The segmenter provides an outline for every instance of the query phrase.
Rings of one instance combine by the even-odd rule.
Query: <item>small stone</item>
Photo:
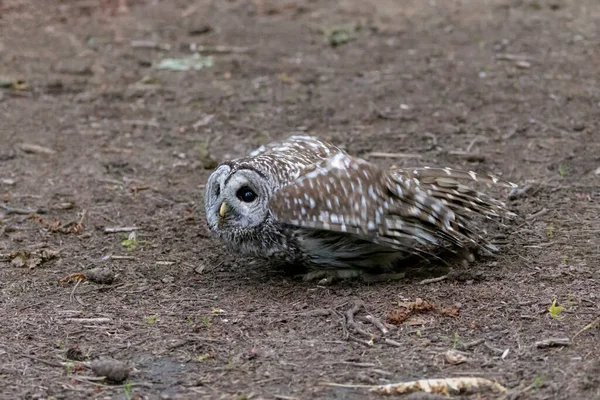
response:
[[[84,273],[84,274],[90,282],[100,284],[110,284],[114,282],[115,276],[113,272],[108,268],[102,268],[98,267],[100,268],[95,268],[88,271]]]
[[[517,68],[523,69],[527,69],[531,67],[531,63],[527,61],[521,60],[522,61],[517,61],[515,64]]]
[[[112,382],[119,383],[124,381],[128,378],[129,374],[129,369],[126,364],[120,361],[112,359],[98,359],[100,360],[93,361],[90,365],[90,367],[95,374],[99,376],[104,376],[107,380]]]
[[[456,350],[448,350],[445,354],[445,359],[448,364],[455,365],[459,364],[464,363],[467,361],[467,357],[460,352]]]
[[[585,128],[585,124],[581,122],[578,122],[573,124],[573,130],[577,132],[583,131]]]

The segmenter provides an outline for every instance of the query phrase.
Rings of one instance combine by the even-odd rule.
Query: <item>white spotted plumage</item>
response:
[[[211,231],[226,241],[235,251],[290,265],[300,264],[316,270],[348,268],[369,269],[387,269],[399,258],[422,251],[423,246],[449,246],[455,249],[473,245],[492,249],[496,248],[486,240],[475,222],[477,217],[493,219],[512,215],[502,203],[459,182],[465,180],[511,187],[517,186],[491,175],[481,175],[468,171],[425,167],[389,170],[348,154],[332,144],[307,136],[293,136],[288,139],[262,146],[248,156],[221,163],[208,180],[205,201],[206,216]]]

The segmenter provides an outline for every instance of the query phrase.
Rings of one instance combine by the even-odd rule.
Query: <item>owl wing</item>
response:
[[[434,173],[426,174],[427,169],[399,170],[385,170],[364,160],[343,153],[339,153],[314,165],[293,182],[276,192],[269,203],[274,219],[282,223],[300,227],[355,235],[363,239],[401,250],[407,250],[413,243],[439,245],[443,242],[462,247],[467,242],[476,244],[485,242],[471,221],[477,214],[491,218],[499,216],[504,209],[501,202],[494,200],[455,181],[441,169],[429,169]],[[461,180],[470,173],[457,173]]]

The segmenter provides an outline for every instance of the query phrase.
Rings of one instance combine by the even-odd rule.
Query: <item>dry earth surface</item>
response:
[[[93,0],[68,1],[2,0],[0,4],[0,386],[1,398],[116,398],[337,399],[380,398],[366,389],[325,386],[325,382],[371,385],[425,378],[479,377],[499,381],[509,392],[482,391],[471,398],[600,399],[600,285],[598,274],[600,255],[600,3],[596,0],[333,1],[129,0],[127,10],[116,10],[116,2]],[[317,135],[380,164],[448,166],[498,174],[531,189],[507,203],[521,218],[493,234],[502,251],[465,267],[457,262],[444,279],[421,285],[421,280],[440,274],[410,274],[402,281],[371,283],[351,281],[323,287],[287,276],[261,263],[230,254],[208,234],[203,213],[203,187],[214,161],[242,155],[262,144],[300,132]],[[117,385],[101,381],[72,357],[87,360],[108,357],[128,363],[130,379]],[[200,70],[176,71],[155,68],[162,59],[189,57],[195,45],[214,63]],[[403,314],[402,304],[421,299],[443,312],[418,312],[390,327],[385,337],[366,317],[389,323],[389,313]],[[62,278],[104,267],[115,280],[103,283]],[[137,227],[137,239],[128,241],[128,232],[105,233],[106,228]],[[537,347],[536,342],[551,338],[569,338],[567,345]],[[372,345],[356,328],[375,334]],[[455,349],[467,362],[452,363]],[[398,153],[390,157],[374,157],[373,152]],[[356,307],[353,324],[347,312]]]

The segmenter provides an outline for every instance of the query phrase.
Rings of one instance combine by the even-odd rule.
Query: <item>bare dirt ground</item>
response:
[[[0,392],[3,399],[66,398],[298,398],[356,399],[380,397],[363,389],[325,386],[321,383],[378,384],[425,378],[472,376],[492,379],[507,387],[508,393],[481,392],[472,398],[600,399],[600,281],[600,189],[600,5],[596,0],[342,1],[129,1],[129,11],[112,15],[110,2],[90,0],[72,1],[0,0]],[[243,155],[259,145],[299,132],[320,136],[383,165],[437,165],[495,173],[533,189],[508,203],[522,218],[495,235],[503,250],[496,256],[453,268],[445,280],[421,285],[422,276],[371,284],[352,281],[321,287],[289,277],[262,264],[230,254],[208,234],[203,213],[203,186],[210,172],[211,161]],[[88,361],[104,356],[127,362],[132,370],[127,382],[109,385],[66,355],[75,345]],[[383,335],[366,317],[387,321],[389,313],[420,298],[446,311],[417,313]],[[162,58],[190,56],[190,44],[205,46],[203,56],[212,55],[214,66],[200,70],[174,71],[154,68]],[[100,266],[117,277],[105,284],[60,279]],[[105,233],[105,228],[138,226],[137,241],[127,241],[128,232]],[[548,338],[569,338],[569,345],[540,348],[535,343]],[[334,37],[352,39],[334,48],[326,39],[335,27],[345,27]],[[409,153],[418,157],[372,158],[370,152]],[[451,349],[461,351],[467,362],[454,364],[445,355]],[[353,326],[346,313],[361,301]],[[375,335],[372,346],[355,326]],[[548,311],[554,299],[558,310]]]

